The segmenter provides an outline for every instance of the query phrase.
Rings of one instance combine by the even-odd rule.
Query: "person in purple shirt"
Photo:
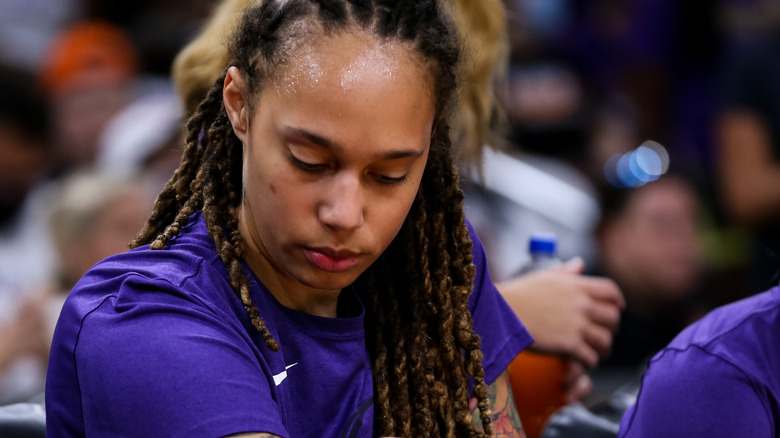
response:
[[[266,0],[245,12],[230,44],[230,65],[187,123],[187,144],[181,164],[156,201],[154,211],[129,252],[108,258],[91,269],[70,293],[57,324],[50,357],[46,390],[47,436],[283,437],[464,436],[523,436],[505,368],[533,340],[491,282],[482,246],[463,215],[462,197],[452,156],[448,119],[457,89],[458,43],[448,12],[438,1]]]
[[[774,287],[768,291],[719,308],[684,330],[663,350],[652,359],[644,375],[637,401],[627,410],[622,419],[619,431],[620,438],[732,437],[773,438],[780,436],[780,287]]]

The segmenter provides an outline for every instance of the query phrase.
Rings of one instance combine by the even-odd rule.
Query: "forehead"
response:
[[[359,82],[364,81],[390,85],[402,80],[414,80],[422,85],[422,89],[429,97],[433,97],[433,77],[429,68],[415,49],[410,44],[394,40],[383,40],[367,31],[356,29],[351,29],[328,33],[318,30],[308,29],[294,32],[287,44],[288,49],[269,85],[282,93],[293,93],[308,85],[317,84],[324,80],[330,80],[328,85],[336,91],[347,93],[355,89]]]
[[[673,180],[666,180],[660,179],[640,188],[630,201],[627,210],[627,217],[640,220],[653,221],[663,217],[673,217],[679,220],[695,219],[697,215],[698,202],[693,189],[681,182]]]
[[[277,77],[266,82],[260,92],[252,117],[260,117],[261,124],[267,122],[276,127],[287,126],[305,130],[350,150],[368,154],[400,147],[420,149],[429,145],[435,113],[435,101],[432,91],[432,80],[410,49],[396,43],[384,43],[357,33],[339,33],[301,47],[291,55]]]

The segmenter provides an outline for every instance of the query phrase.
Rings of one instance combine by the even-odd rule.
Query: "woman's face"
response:
[[[301,44],[291,53],[282,73],[268,81],[250,106],[246,101],[245,85],[238,71],[231,67],[225,85],[225,100],[234,130],[244,145],[244,202],[238,212],[240,229],[245,240],[245,259],[282,304],[314,313],[307,303],[335,297],[341,289],[349,285],[377,259],[397,234],[416,195],[427,160],[434,118],[433,82],[430,75],[409,49],[396,44],[381,44],[368,35],[348,33],[318,38],[312,45]]]

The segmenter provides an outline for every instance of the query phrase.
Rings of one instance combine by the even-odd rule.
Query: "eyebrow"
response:
[[[344,150],[343,146],[336,142],[320,135],[311,132],[304,129],[289,126],[285,126],[284,131],[285,135],[300,137],[313,144],[332,150]],[[400,159],[410,157],[418,157],[423,155],[424,151],[416,149],[399,149],[380,152],[374,155],[374,159],[380,159],[389,160]]]

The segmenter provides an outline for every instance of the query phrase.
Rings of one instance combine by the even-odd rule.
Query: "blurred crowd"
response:
[[[611,370],[637,369],[680,330],[716,306],[765,290],[776,281],[780,228],[774,226],[780,210],[780,138],[780,8],[773,0],[506,0],[509,62],[497,88],[502,111],[495,115],[496,139],[477,162],[463,163],[467,214],[486,245],[494,281],[508,280],[526,261],[529,235],[541,231],[556,233],[562,258],[582,257],[588,273],[609,277],[619,284],[627,302],[611,351],[597,371],[608,377]],[[176,167],[183,147],[182,126],[185,110],[169,78],[175,55],[197,32],[217,2],[204,0],[141,0],[127,3],[102,0],[5,0],[0,11],[0,404],[36,399],[42,392],[49,341],[62,300],[81,275],[96,261],[126,249],[151,210],[153,198]]]

